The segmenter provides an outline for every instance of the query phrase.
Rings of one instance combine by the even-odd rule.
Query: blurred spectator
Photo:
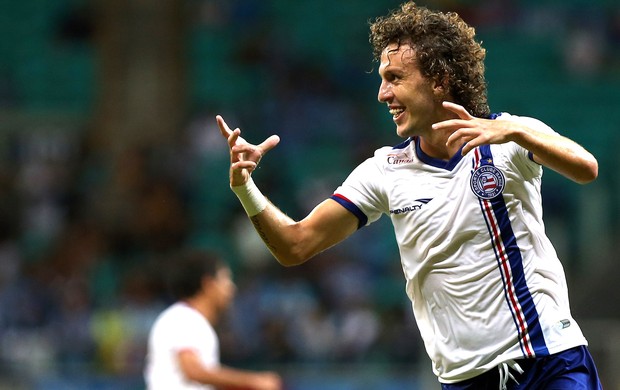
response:
[[[189,97],[186,128],[178,130],[178,143],[156,149],[139,145],[116,156],[100,154],[96,144],[88,144],[85,128],[98,108],[83,96],[95,96],[98,59],[88,48],[97,43],[95,13],[82,1],[4,2],[0,7],[2,42],[0,46],[0,165],[0,376],[27,378],[79,374],[130,376],[142,371],[146,325],[170,299],[160,282],[169,270],[165,255],[185,244],[229,250],[239,290],[221,333],[222,361],[245,366],[327,362],[334,363],[390,361],[412,366],[420,361],[422,346],[402,286],[402,273],[388,225],[361,231],[339,250],[326,252],[311,266],[294,270],[278,268],[245,220],[245,215],[222,183],[227,182],[224,172],[229,158],[213,120],[215,112],[250,107],[229,122],[249,127],[257,138],[279,132],[283,148],[266,162],[268,177],[260,177],[268,196],[294,215],[305,214],[319,199],[327,197],[353,165],[369,154],[364,145],[389,144],[396,139],[380,130],[390,119],[365,89],[376,90],[379,80],[370,58],[366,29],[348,31],[349,20],[359,28],[375,9],[384,10],[386,2],[359,2],[353,9],[346,3],[243,0],[193,0],[186,2],[186,53]],[[559,121],[565,120],[575,134],[602,139],[601,160],[616,162],[617,116],[620,55],[620,7],[605,1],[576,7],[574,2],[474,1],[432,0],[428,6],[459,11],[489,42],[489,55],[503,53],[504,38],[520,43],[525,54],[535,45],[546,50],[548,62],[531,62],[532,81],[510,74],[501,77],[518,81],[505,91],[491,79],[490,90],[508,111],[520,89],[539,88],[558,90],[562,97],[579,95],[584,124],[577,121],[558,103],[533,99],[527,109],[538,110]],[[584,208],[594,194],[570,194],[549,186],[550,218],[570,234],[579,233],[579,219],[566,221],[565,207]],[[613,216],[620,182],[609,166],[600,166],[612,203],[599,206]],[[588,100],[582,89],[574,88],[574,76],[588,80],[605,79],[604,83],[588,85],[600,95]],[[611,222],[597,221],[611,237],[618,236],[618,222],[610,216]],[[577,257],[579,242],[566,235],[572,257]],[[587,279],[579,264],[568,263],[567,270]],[[70,117],[74,126],[55,126],[56,117]],[[598,308],[584,293],[585,313]],[[359,69],[346,64],[343,58],[357,58]],[[605,306],[594,313],[618,317]],[[613,286],[596,280],[585,286]],[[595,274],[615,275],[602,269]]]

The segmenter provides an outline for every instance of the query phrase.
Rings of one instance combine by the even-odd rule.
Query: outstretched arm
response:
[[[552,169],[566,177],[578,183],[584,184],[595,180],[598,175],[598,163],[594,156],[580,145],[566,137],[556,134],[543,133],[519,123],[508,121],[499,121],[472,117],[462,106],[449,102],[444,102],[443,107],[459,115],[459,119],[453,119],[433,124],[433,130],[448,130],[452,132],[447,142],[448,145],[465,144],[462,150],[463,155],[476,147],[485,144],[499,144],[513,141],[529,151],[533,154],[534,161]]]
[[[283,265],[288,266],[300,264],[317,254],[340,242],[357,230],[358,222],[356,217],[336,202],[330,199],[326,200],[318,205],[310,214],[300,221],[293,220],[265,198],[251,179],[251,174],[258,164],[265,153],[275,147],[279,141],[279,137],[271,136],[259,145],[252,145],[240,137],[240,129],[231,130],[221,116],[217,116],[217,122],[223,137],[227,139],[231,155],[230,178],[230,186],[240,200],[260,237],[276,259]]]
[[[216,386],[219,388],[241,388],[251,390],[282,390],[282,380],[278,374],[269,371],[259,372],[236,369],[223,366],[210,368],[204,366],[196,352],[189,350],[181,350],[177,355],[179,366],[185,377],[190,380],[196,382]]]

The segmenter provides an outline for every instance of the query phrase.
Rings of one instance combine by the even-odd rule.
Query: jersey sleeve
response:
[[[193,350],[197,350],[196,344],[198,336],[200,336],[203,328],[197,319],[191,316],[186,316],[182,323],[183,327],[182,328],[178,327],[171,333],[172,340],[174,340],[172,347],[177,352],[188,349]]]
[[[204,331],[204,319],[200,318],[196,314],[191,312],[179,311],[174,319],[170,318],[169,320],[162,324],[160,335],[162,342],[167,343],[170,350],[176,353],[185,350],[197,350],[197,340],[201,340],[211,335]],[[209,338],[209,343],[214,343],[217,341]]]
[[[388,208],[388,203],[384,184],[383,156],[392,148],[386,147],[376,151],[374,156],[366,160],[354,169],[343,183],[342,185],[337,188],[331,198],[339,203],[357,217],[359,221],[359,228],[367,225],[379,219],[382,214],[387,212]]]
[[[512,155],[511,161],[524,177],[529,178],[537,177],[542,175],[542,166],[533,160],[533,153],[517,144],[513,142],[512,143],[506,144],[510,154]],[[507,114],[503,114],[496,119],[517,122],[533,129],[541,133],[548,134],[559,134],[543,122],[534,118]]]

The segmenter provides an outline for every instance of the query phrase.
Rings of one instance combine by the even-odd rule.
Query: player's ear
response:
[[[449,94],[448,76],[444,75],[443,77],[437,77],[433,79],[433,92],[437,101],[442,101],[446,100]]]

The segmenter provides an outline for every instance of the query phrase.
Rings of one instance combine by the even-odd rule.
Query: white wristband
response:
[[[268,201],[255,184],[251,177],[245,184],[238,186],[231,186],[232,191],[236,194],[246,212],[249,217],[252,217],[258,214],[266,208]]]

